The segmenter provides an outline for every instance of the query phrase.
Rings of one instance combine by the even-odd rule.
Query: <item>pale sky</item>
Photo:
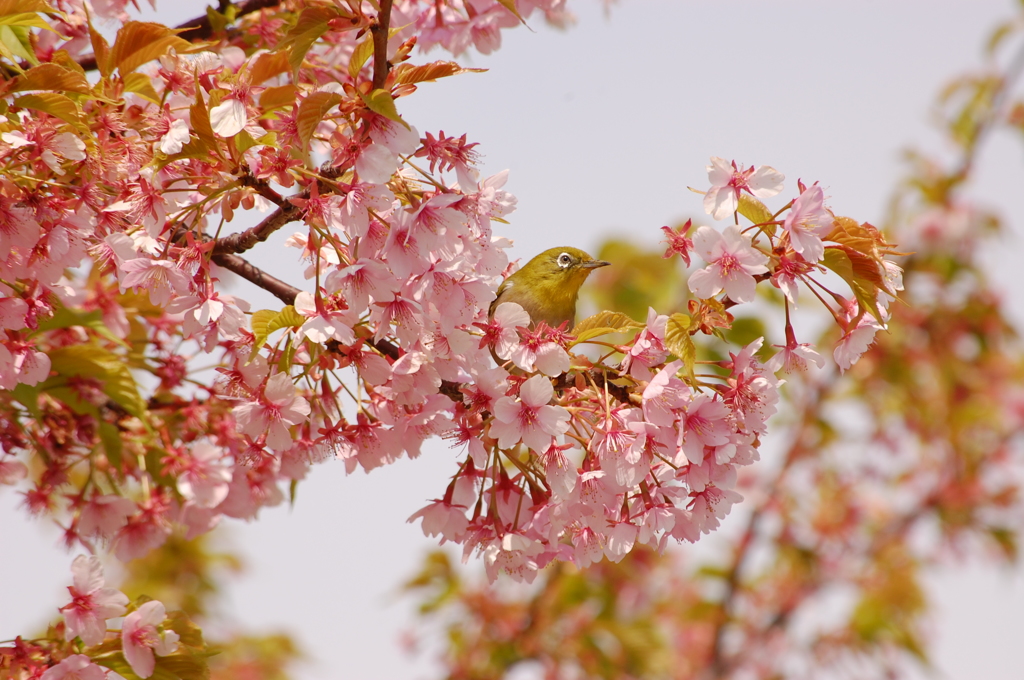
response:
[[[819,2],[623,0],[606,13],[601,2],[569,0],[579,22],[563,33],[539,22],[503,33],[503,47],[493,55],[462,55],[460,64],[490,69],[429,84],[397,103],[402,116],[422,133],[468,134],[484,157],[485,174],[511,169],[507,190],[519,197],[518,210],[500,231],[516,241],[512,256],[527,258],[545,248],[567,244],[594,250],[603,238],[621,233],[653,244],[660,236],[658,228],[681,217],[702,215],[700,198],[685,187],[707,187],[706,164],[712,154],[748,164],[769,164],[787,175],[787,183],[821,181],[835,212],[880,224],[893,183],[902,175],[901,150],[913,144],[929,152],[950,153],[929,126],[930,109],[942,84],[952,75],[981,64],[981,45],[990,28],[1014,10],[1010,0]],[[251,568],[229,591],[224,605],[234,619],[249,629],[292,632],[314,660],[299,678],[430,678],[430,659],[405,657],[397,647],[400,631],[411,626],[411,602],[397,597],[397,588],[434,544],[405,519],[445,488],[456,454],[437,440],[425,446],[422,458],[346,478],[341,463],[322,463],[299,487],[296,506],[267,509],[255,523],[228,522],[229,535]],[[1020,680],[1024,657],[1024,573],[973,566],[929,576],[930,592],[938,612],[931,645],[942,677],[954,679]],[[0,584],[0,640],[31,632],[52,618],[65,599],[72,557],[55,546],[58,536],[15,509],[20,497],[0,488]],[[988,140],[977,195],[1004,209],[1019,227],[1024,221],[1020,200],[1024,163],[1020,140],[1004,134]],[[281,271],[281,243],[292,231],[286,228],[251,260],[296,285],[303,286],[299,265]],[[994,272],[1009,287],[1020,236],[1009,236],[990,250]],[[203,3],[182,1],[163,9],[162,20],[172,23],[201,14]],[[262,302],[245,283],[232,292]],[[412,62],[451,58],[437,50]],[[743,522],[742,504],[727,522]]]

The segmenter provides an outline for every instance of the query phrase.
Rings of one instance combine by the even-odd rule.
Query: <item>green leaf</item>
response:
[[[128,73],[122,77],[123,82],[126,91],[132,92],[152,103],[159,105],[162,102],[160,97],[152,86],[152,80],[146,75],[139,73]]]
[[[694,380],[694,367],[696,359],[696,349],[690,333],[691,318],[687,314],[677,313],[670,316],[666,325],[665,340],[666,348],[674,355],[683,362],[685,373],[690,380]]]
[[[12,81],[10,91],[39,90],[50,90],[60,92],[71,92],[88,93],[91,89],[87,80],[83,74],[75,70],[63,67],[53,63],[44,63],[30,69]]]
[[[33,417],[37,420],[42,416],[38,406],[38,397],[41,391],[40,386],[30,386],[19,382],[10,393],[14,398],[26,408]]]
[[[208,150],[219,154],[219,145],[211,124],[209,116],[209,112],[201,93],[201,88],[196,88],[196,102],[190,106],[190,123],[193,131],[201,142],[205,145]]]
[[[299,105],[296,117],[296,125],[298,136],[302,143],[304,152],[308,151],[309,143],[313,136],[317,127],[327,113],[341,102],[342,98],[339,94],[323,91],[312,93],[303,99]]]
[[[49,30],[55,33],[58,32],[40,16],[33,13],[17,13],[4,16],[0,16],[0,25],[8,26],[31,27]]]
[[[351,78],[355,79],[361,71],[363,66],[373,53],[373,42],[371,33],[367,33],[365,37],[356,47],[350,59],[348,67],[348,72]]]
[[[141,66],[162,56],[172,48],[181,53],[192,51],[192,44],[176,35],[176,31],[162,24],[145,22],[128,21],[118,31],[110,55],[110,64],[124,76]]]
[[[268,326],[268,334],[271,334],[277,330],[290,327],[297,328],[306,322],[306,317],[298,313],[292,305],[287,305],[270,322]]]
[[[279,45],[279,49],[287,51],[287,57],[293,73],[297,73],[307,53],[315,41],[319,39],[329,28],[329,21],[341,15],[336,9],[324,6],[308,7],[303,10],[296,24],[288,33]]]
[[[738,212],[747,219],[754,225],[766,225],[762,228],[768,235],[773,236],[776,230],[775,225],[769,225],[765,224],[773,221],[773,215],[768,209],[759,199],[742,193],[739,198],[739,203]]]
[[[394,99],[389,91],[382,89],[376,89],[368,94],[361,95],[367,107],[374,112],[399,123],[408,128],[410,127],[399,115],[395,106]]]
[[[851,257],[852,251],[836,246],[830,246],[825,248],[822,264],[846,281],[862,309],[877,319],[879,323],[884,325],[884,321],[881,317],[877,303],[877,286],[859,274],[863,273],[863,263],[856,265]]]
[[[104,455],[114,468],[117,469],[122,465],[123,443],[121,433],[116,426],[111,423],[100,420],[98,427],[98,432],[100,440],[103,446]]]
[[[54,349],[49,353],[52,370],[63,376],[80,376],[96,378],[100,381],[104,393],[131,415],[142,418],[146,411],[146,405],[140,395],[134,379],[123,358],[106,349],[93,344],[67,346]]]
[[[261,109],[265,112],[280,108],[291,107],[297,100],[297,88],[293,85],[289,84],[287,85],[270,87],[266,88],[260,97],[259,103]]]
[[[578,322],[571,332],[577,338],[571,345],[575,345],[605,334],[640,329],[645,326],[622,313],[604,311]]]
[[[287,55],[282,52],[270,52],[262,54],[258,57],[249,72],[250,80],[250,84],[254,86],[259,84],[273,77],[289,70],[289,66]]]
[[[97,31],[93,27],[90,20],[89,25],[89,33],[98,69],[104,78],[109,77],[112,71],[110,56],[110,46],[104,37]]]
[[[251,326],[255,336],[254,347],[256,351],[262,348],[269,336],[276,331],[285,328],[293,328],[301,326],[307,319],[296,311],[293,306],[289,305],[278,312],[273,310],[260,310],[251,315]]]
[[[0,16],[5,16],[13,14],[26,12],[43,13],[58,13],[58,11],[43,0],[0,0]]]
[[[272,310],[260,310],[253,313],[250,320],[250,324],[255,337],[254,342],[254,353],[251,355],[250,360],[263,347],[270,333],[268,329],[270,322],[277,316],[279,312]]]
[[[247,150],[257,145],[257,142],[243,129],[236,134],[232,139],[236,149],[239,153],[243,153]]]
[[[23,26],[10,26],[0,25],[0,43],[3,53],[13,62],[17,61],[14,56],[29,62],[33,67],[40,64],[32,48],[29,36],[30,32],[28,28]]]
[[[74,310],[61,306],[57,306],[52,316],[39,322],[37,328],[39,332],[57,329],[64,329],[79,326],[89,329],[107,340],[124,347],[129,346],[126,342],[112,333],[106,325],[99,310],[89,311]]]
[[[14,106],[41,111],[77,126],[81,124],[78,108],[74,101],[62,94],[54,92],[38,92],[40,93],[27,94],[14,99]]]

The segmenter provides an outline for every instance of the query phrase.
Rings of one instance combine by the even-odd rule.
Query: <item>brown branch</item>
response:
[[[238,255],[225,252],[219,252],[215,251],[211,258],[214,263],[238,275],[270,293],[288,305],[292,305],[300,289],[270,275],[265,272]]]
[[[213,28],[207,15],[203,15],[179,24],[175,29],[181,31],[177,36],[192,43],[213,38]],[[267,8],[275,7],[282,4],[282,0],[247,0],[237,6],[236,18]],[[97,63],[94,54],[79,58],[78,63],[85,71],[97,70]],[[224,15],[231,6],[231,3],[224,0],[219,3],[218,11]]]
[[[381,0],[380,5],[381,9],[376,21],[369,26],[373,37],[374,55],[372,89],[380,89],[384,87],[390,68],[387,58],[387,51],[390,27],[390,19],[392,0]]]
[[[236,254],[215,252],[211,258],[214,263],[238,275],[270,293],[287,305],[293,305],[298,294],[301,290],[267,273]],[[401,351],[397,346],[385,340],[372,341],[368,343],[375,348],[380,354],[394,361],[401,357]],[[439,391],[456,401],[456,395],[461,398],[460,385],[449,381],[444,381]],[[341,346],[337,343],[328,342],[327,347],[334,352]]]
[[[218,239],[213,251],[214,255],[242,253],[252,248],[259,243],[264,242],[275,232],[286,224],[299,219],[302,211],[299,207],[289,202],[283,202],[277,209],[257,225],[249,229]]]

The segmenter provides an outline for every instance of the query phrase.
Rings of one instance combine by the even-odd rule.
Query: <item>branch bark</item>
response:
[[[392,0],[380,0],[381,9],[377,19],[370,27],[373,36],[374,54],[372,89],[380,89],[384,87],[390,67],[387,57],[387,51],[390,27],[390,19],[392,4]]]

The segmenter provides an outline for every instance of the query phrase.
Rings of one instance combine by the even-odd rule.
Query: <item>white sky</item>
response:
[[[594,249],[604,237],[621,234],[654,243],[660,226],[681,217],[702,215],[700,197],[685,189],[708,184],[704,168],[710,155],[773,166],[787,175],[787,183],[821,181],[836,212],[880,224],[892,186],[901,174],[901,150],[911,145],[948,154],[928,125],[931,104],[947,78],[981,62],[981,43],[995,22],[1014,11],[1010,0],[813,2],[624,0],[605,15],[601,3],[579,0],[569,4],[580,20],[565,33],[537,22],[505,33],[503,47],[491,56],[462,56],[459,63],[491,69],[428,85],[398,103],[400,113],[421,132],[468,133],[484,156],[485,174],[512,169],[508,189],[520,199],[505,233],[517,242],[512,257],[526,257],[558,244]],[[405,519],[444,488],[453,469],[454,452],[433,441],[420,459],[346,478],[341,464],[321,464],[299,488],[296,507],[269,509],[254,524],[229,523],[231,539],[251,566],[248,574],[227,590],[226,609],[246,629],[291,631],[319,663],[304,668],[304,678],[429,678],[430,660],[409,658],[398,652],[398,635],[411,624],[411,603],[397,597],[397,587],[433,544]],[[1024,664],[1024,575],[975,565],[928,578],[939,615],[933,638],[934,659],[944,678],[1018,680]],[[52,618],[65,600],[71,557],[55,547],[58,536],[16,510],[18,495],[0,488],[0,640],[29,633]],[[1024,225],[1019,199],[1024,173],[1020,141],[1004,134],[988,140],[978,192]],[[302,285],[301,268],[279,269],[286,229],[252,260],[296,285]],[[1009,285],[1014,259],[1022,253],[1019,237],[1010,236],[991,250],[996,276]],[[161,9],[162,20],[172,23],[201,14],[203,3],[183,1]],[[249,286],[239,284],[234,293],[256,300]],[[429,59],[450,58],[436,50]],[[742,507],[729,520],[741,521]]]

